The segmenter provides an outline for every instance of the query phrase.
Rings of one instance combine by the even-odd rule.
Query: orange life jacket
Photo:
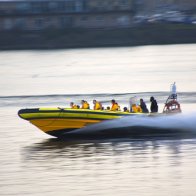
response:
[[[77,105],[73,105],[72,108],[73,109],[78,109]]]
[[[90,109],[89,104],[88,102],[84,102],[82,105],[82,109]]]
[[[94,106],[94,110],[102,110],[102,106],[101,103],[97,102],[96,102]]]
[[[114,103],[111,108],[111,111],[118,111],[119,109],[118,103]]]

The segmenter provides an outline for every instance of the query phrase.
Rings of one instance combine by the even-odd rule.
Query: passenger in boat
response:
[[[97,110],[102,110],[102,104],[99,102],[95,100],[93,100],[94,108],[92,109]]]
[[[110,110],[113,111],[118,111],[119,110],[119,106],[117,102],[113,99],[112,101],[111,99],[112,106]]]
[[[78,106],[73,103],[75,102],[70,102],[70,105],[71,109],[78,109]]]
[[[110,108],[111,107],[107,106],[106,110],[110,110]]]
[[[155,113],[158,112],[158,106],[157,102],[154,97],[150,97],[151,106],[150,107],[151,113]]]
[[[128,108],[126,107],[124,107],[123,110],[125,112],[129,112]]]
[[[90,106],[88,102],[84,100],[81,101],[82,104],[81,109],[90,109]]]
[[[142,110],[142,113],[149,113],[149,111],[146,105],[146,104],[143,99],[140,99],[140,106]]]
[[[132,104],[131,112],[132,111],[134,113],[142,113],[142,110],[140,106],[135,104]]]

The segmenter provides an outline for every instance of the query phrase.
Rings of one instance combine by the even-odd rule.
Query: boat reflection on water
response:
[[[177,134],[177,131],[176,134],[168,134],[164,136],[162,135],[157,135],[153,137],[152,135],[147,137],[146,136],[142,136],[134,138],[124,138],[102,139],[96,139],[92,140],[86,139],[80,139],[76,140],[66,139],[66,140],[55,138],[45,140],[39,143],[35,143],[29,146],[24,147],[22,151],[22,155],[23,159],[27,161],[34,160],[48,162],[48,160],[53,160],[53,159],[62,157],[62,159],[66,158],[70,158],[72,159],[86,157],[102,156],[106,155],[109,156],[127,154],[128,152],[134,154],[140,153],[142,154],[149,150],[151,150],[157,153],[162,146],[172,153],[177,157],[180,152],[181,143],[183,146],[184,143],[191,144],[192,139],[196,138],[196,133],[184,134]]]

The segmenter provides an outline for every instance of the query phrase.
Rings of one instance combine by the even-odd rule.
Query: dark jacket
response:
[[[143,113],[149,113],[149,112],[145,103],[145,102],[142,101],[140,105],[141,108]]]
[[[159,112],[158,111],[158,107],[157,102],[154,98],[151,102],[151,105],[150,110],[151,108],[151,113]]]

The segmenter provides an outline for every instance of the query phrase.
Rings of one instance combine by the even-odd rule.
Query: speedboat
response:
[[[77,129],[83,128],[93,124],[99,123],[106,120],[112,120],[128,116],[142,115],[147,116],[157,116],[164,115],[173,114],[181,112],[180,105],[177,101],[177,97],[175,83],[174,83],[172,87],[172,92],[166,101],[163,113],[150,114],[146,113],[137,113],[117,111],[103,110],[78,109],[62,108],[57,107],[55,108],[41,108],[23,109],[19,110],[18,115],[23,119],[28,121],[41,130],[46,133],[52,136],[59,137],[63,136],[67,133]]]
[[[100,110],[80,109],[58,108],[34,108],[32,109],[23,109],[19,110],[18,115],[23,119],[28,121],[37,127],[44,132],[52,136],[59,137],[60,137],[66,133],[73,131],[73,130],[82,128],[87,126],[90,125],[101,122],[105,120],[111,120],[121,118],[125,116],[140,115],[143,113],[131,113],[118,111]]]
[[[78,129],[107,120],[112,120],[117,119],[128,116],[147,116],[152,117],[156,116],[173,114],[181,112],[179,109],[179,105],[177,102],[177,108],[175,105],[177,101],[172,101],[167,103],[166,102],[163,113],[132,113],[119,111],[101,110],[80,109],[60,108],[59,107],[55,108],[38,108],[22,109],[18,111],[18,115],[23,119],[28,121],[41,130],[46,133],[52,136],[59,137],[59,138],[63,136],[67,133],[72,131]]]

